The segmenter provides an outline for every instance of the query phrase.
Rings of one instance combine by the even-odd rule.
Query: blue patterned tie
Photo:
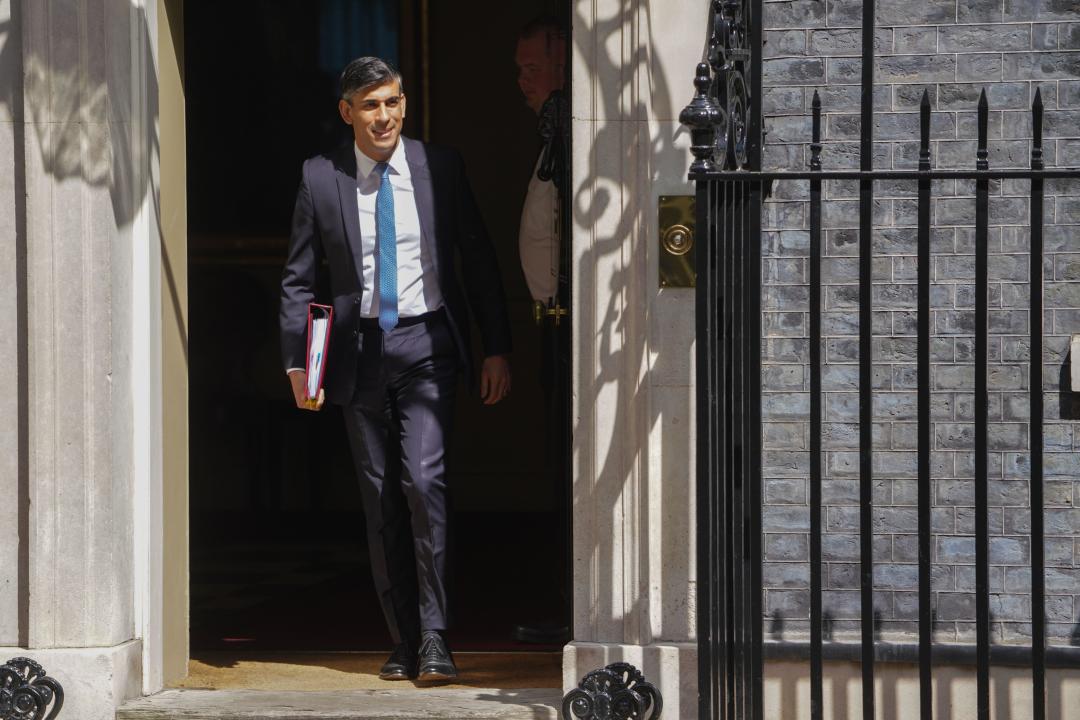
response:
[[[377,163],[375,170],[381,178],[376,198],[376,228],[378,251],[379,297],[379,326],[386,333],[398,324],[398,306],[396,238],[393,189],[389,177],[387,162]]]

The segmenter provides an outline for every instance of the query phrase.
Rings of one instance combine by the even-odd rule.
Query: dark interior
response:
[[[474,390],[461,389],[451,455],[457,624],[450,634],[452,648],[463,650],[555,649],[513,641],[514,624],[563,618],[566,583],[562,562],[569,540],[558,518],[560,484],[546,469],[543,403],[539,382],[539,330],[534,326],[517,252],[518,218],[539,145],[535,118],[518,93],[513,55],[517,29],[533,16],[554,10],[546,0],[480,0],[467,4],[393,0],[283,0],[273,3],[188,3],[185,8],[185,91],[187,103],[189,224],[191,649],[372,650],[390,647],[367,567],[362,511],[340,413],[331,406],[316,414],[295,409],[279,359],[277,327],[278,289],[301,162],[350,138],[336,111],[336,78],[342,66],[353,57],[375,53],[396,62],[404,73],[408,107],[405,134],[459,148],[498,253],[514,325],[514,392],[498,407],[482,407]]]

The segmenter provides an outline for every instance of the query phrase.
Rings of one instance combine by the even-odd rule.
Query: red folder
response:
[[[307,388],[307,403],[314,408],[325,378],[326,360],[333,318],[333,307],[310,302],[308,310],[307,323],[307,349],[305,370],[308,381]],[[314,320],[326,320],[325,331],[321,333],[321,342],[313,333]]]

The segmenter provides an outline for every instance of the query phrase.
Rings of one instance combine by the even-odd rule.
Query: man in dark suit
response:
[[[335,152],[306,160],[295,207],[288,257],[283,271],[280,322],[284,361],[298,408],[320,409],[325,396],[310,404],[306,396],[305,360],[308,304],[314,300],[316,271],[324,259],[329,267],[334,320],[326,363],[325,399],[341,405],[361,487],[375,585],[395,647],[379,676],[386,679],[448,680],[458,675],[443,635],[450,622],[448,596],[446,452],[459,370],[473,378],[467,303],[476,319],[485,356],[479,374],[480,396],[486,404],[498,403],[510,390],[510,330],[496,257],[471,192],[459,154],[400,136],[406,105],[399,72],[380,58],[366,57],[352,61],[341,74],[339,111],[344,122],[352,126],[354,141]],[[459,255],[463,283],[459,283],[454,254]]]

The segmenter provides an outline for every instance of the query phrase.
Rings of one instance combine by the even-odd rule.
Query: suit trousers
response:
[[[415,651],[422,630],[446,630],[449,624],[448,491],[446,480],[446,459],[457,385],[458,353],[443,309],[415,319],[402,319],[400,325],[385,333],[372,322],[361,331],[356,390],[343,414],[362,495],[374,583],[394,643],[408,642]]]

